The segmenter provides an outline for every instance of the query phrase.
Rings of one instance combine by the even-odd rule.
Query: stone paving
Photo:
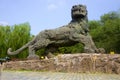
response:
[[[104,74],[96,73],[98,74],[83,73],[84,74],[80,73],[68,73],[54,72],[39,72],[25,71],[2,71],[2,73],[0,77],[0,80],[120,80],[120,75],[112,74]]]

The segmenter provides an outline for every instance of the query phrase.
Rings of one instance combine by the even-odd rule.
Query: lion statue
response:
[[[7,52],[10,55],[14,55],[19,53],[23,51],[24,49],[29,48],[29,54],[27,58],[30,59],[39,59],[39,56],[35,54],[36,51],[40,49],[45,48],[46,53],[50,51],[52,52],[53,51],[57,49],[58,47],[69,46],[75,45],[77,43],[82,43],[84,46],[84,52],[87,53],[94,53],[98,51],[98,50],[95,45],[90,35],[89,34],[88,24],[87,11],[86,6],[84,5],[78,4],[80,5],[76,5],[72,6],[71,13],[72,20],[71,21],[68,25],[63,26],[52,30],[46,30],[42,31],[36,36],[35,36],[33,40],[24,45],[19,49],[15,51],[12,52],[12,50],[10,47]]]

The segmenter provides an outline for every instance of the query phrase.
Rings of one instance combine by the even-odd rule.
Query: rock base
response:
[[[17,61],[12,61],[4,63],[4,69],[9,70],[27,70],[44,71],[49,71],[66,72],[76,72],[85,73],[89,72],[92,73],[96,72],[105,73],[113,73],[120,74],[120,54],[112,54],[114,55],[110,54],[89,54],[83,53],[81,54],[62,54],[50,59],[37,60],[33,60]]]

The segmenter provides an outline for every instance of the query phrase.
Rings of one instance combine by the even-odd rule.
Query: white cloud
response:
[[[48,2],[48,7],[47,5],[48,10],[55,10],[59,8],[64,7],[66,4],[66,0],[50,0],[46,1]]]
[[[49,4],[47,8],[49,9],[47,10],[53,10],[57,9],[57,5],[53,4]]]
[[[9,23],[5,21],[0,21],[0,25],[4,26],[9,25]]]
[[[58,5],[62,6],[66,5],[67,1],[66,3],[66,0],[59,0],[58,3]]]

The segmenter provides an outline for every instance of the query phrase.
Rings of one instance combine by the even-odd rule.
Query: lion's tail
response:
[[[7,54],[10,55],[14,55],[18,54],[28,47],[31,43],[32,42],[29,42],[23,46],[15,51],[12,52],[12,48],[10,48],[7,50]]]

